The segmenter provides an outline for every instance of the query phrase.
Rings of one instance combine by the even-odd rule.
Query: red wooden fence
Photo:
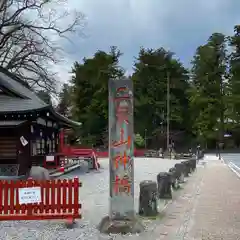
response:
[[[74,221],[74,219],[81,218],[81,212],[80,214],[81,205],[79,202],[79,188],[81,185],[78,178],[73,179],[36,181],[31,179],[23,181],[10,181],[0,180],[0,221],[7,220],[29,220],[64,219],[70,220]],[[24,198],[26,201],[26,197],[31,200],[31,189],[38,189],[40,193],[40,198],[38,203],[33,203],[21,204]],[[21,191],[26,189],[30,191],[24,192],[24,196]]]

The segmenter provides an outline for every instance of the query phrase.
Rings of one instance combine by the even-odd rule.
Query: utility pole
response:
[[[145,143],[145,149],[147,149],[147,129],[145,129],[145,133],[144,137]]]
[[[169,139],[170,123],[170,75],[168,71],[167,74],[167,151],[169,151]]]
[[[220,88],[220,126],[219,130],[220,128],[220,132],[219,149],[219,160],[221,160],[221,151],[223,147],[224,143],[224,127],[225,129],[224,122],[225,122],[224,113],[225,108],[223,98],[224,91],[223,86],[223,79],[221,74],[219,74]],[[218,62],[220,60],[220,56],[218,53],[218,60],[217,58]]]

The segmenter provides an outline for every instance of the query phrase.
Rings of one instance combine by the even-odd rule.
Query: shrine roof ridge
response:
[[[0,67],[0,88],[4,93],[6,92],[7,94],[0,94],[0,114],[17,113],[27,113],[33,111],[40,111],[44,110],[48,111],[57,119],[67,125],[81,126],[81,123],[73,121],[58,113],[54,109],[51,104],[48,104],[41,100],[34,91],[30,88],[28,84],[14,74],[10,72],[2,67]]]

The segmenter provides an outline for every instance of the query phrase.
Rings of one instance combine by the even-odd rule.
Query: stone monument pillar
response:
[[[99,230],[104,233],[118,233],[139,232],[144,229],[141,224],[136,219],[134,207],[134,142],[133,119],[133,85],[131,79],[121,79],[117,80],[110,80],[109,83],[109,165],[110,177],[109,188],[110,199],[109,216],[103,218],[99,226]]]

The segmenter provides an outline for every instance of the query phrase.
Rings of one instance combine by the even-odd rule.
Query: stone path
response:
[[[236,240],[240,239],[240,194],[239,189],[240,179],[229,169],[227,165],[222,162],[209,159],[204,167],[198,167],[197,172],[189,178],[189,183],[187,183],[182,191],[181,196],[174,201],[169,206],[165,212],[165,216],[154,232],[154,236],[158,234],[158,239],[175,240],[173,239],[200,240]]]

